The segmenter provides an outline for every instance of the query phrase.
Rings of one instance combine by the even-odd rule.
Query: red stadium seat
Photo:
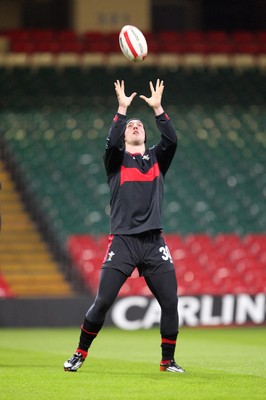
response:
[[[179,35],[181,36],[183,41],[188,43],[191,42],[204,42],[205,40],[205,33],[202,31],[186,31],[184,32],[183,32]]]
[[[83,50],[86,52],[96,53],[98,52],[105,53],[109,53],[112,51],[112,47],[109,43],[105,41],[100,41],[102,42],[84,42],[83,45]]]
[[[253,42],[255,38],[253,33],[249,31],[234,31],[231,35],[232,39],[237,43],[244,43]]]
[[[266,43],[266,31],[258,31],[254,33],[255,40],[259,42],[263,42]]]
[[[40,53],[57,53],[59,50],[59,44],[57,41],[53,40],[49,41],[38,41],[34,42],[33,47],[33,52]]]
[[[210,53],[221,54],[233,54],[235,50],[235,44],[229,41],[227,42],[213,42],[209,43],[209,45]]]
[[[148,50],[149,53],[159,53],[163,51],[161,43],[155,38],[152,38],[147,40]]]
[[[83,41],[86,42],[92,43],[104,41],[105,35],[104,33],[97,31],[87,31],[89,32],[85,32],[82,36]]]
[[[209,43],[205,41],[196,41],[194,42],[190,41],[192,42],[187,42],[185,45],[185,52],[188,53],[199,53],[206,54],[210,53],[211,49],[211,47]]]
[[[207,31],[205,35],[205,40],[209,42],[210,43],[227,43],[229,39],[229,38],[228,34],[224,31]]]
[[[237,43],[235,46],[235,51],[236,53],[253,54],[257,54],[259,53],[261,49],[261,45],[258,43],[254,41],[246,42]]]
[[[72,42],[78,40],[78,36],[76,32],[71,30],[65,30],[57,32],[57,33],[56,37],[58,41],[63,42]]]
[[[15,297],[15,295],[2,275],[0,273],[0,298],[6,298]]]
[[[179,249],[179,248],[184,246],[184,242],[182,237],[180,235],[172,234],[168,234],[164,235],[166,243],[170,251],[171,252],[175,250],[175,249]]]
[[[29,40],[36,42],[40,41],[43,42],[43,41],[48,42],[55,40],[57,40],[57,34],[55,31],[51,30],[39,30],[35,29],[37,30],[30,30],[29,33]]]
[[[30,41],[12,41],[10,44],[10,51],[16,53],[32,53],[34,50],[34,43]]]
[[[161,44],[161,52],[163,53],[167,53],[182,54],[186,52],[187,48],[187,47],[184,43],[180,42],[164,42],[162,43]]]
[[[31,33],[29,30],[17,29],[13,29],[15,30],[10,30],[6,32],[6,34],[9,38],[11,41],[18,42],[20,41],[21,42],[29,41],[31,38]]]
[[[242,239],[237,234],[220,234],[213,238],[205,234],[195,234],[184,237],[172,234],[166,234],[165,239],[172,255],[179,284],[179,294],[195,295],[206,294],[221,295],[227,293],[237,294],[242,293],[254,294],[258,291],[266,291],[266,235],[248,235]],[[69,253],[74,263],[92,292],[96,292],[101,267],[108,243],[108,235],[103,235],[95,238],[88,235],[77,235],[69,238],[68,245]],[[131,277],[120,291],[119,295],[150,295],[144,279],[139,277],[136,269]]]
[[[160,31],[157,35],[158,40],[162,42],[180,42],[180,35],[177,31],[173,31],[171,30],[169,31]]]
[[[230,34],[223,31],[211,31],[207,32],[199,31],[187,31],[183,32],[168,30],[156,33],[150,32],[143,33],[147,40],[149,53],[157,53],[184,54],[188,53],[197,54],[220,54],[224,55],[239,54],[248,54],[253,55],[262,54],[266,54],[266,31],[253,32],[245,31],[235,31]],[[55,31],[51,29],[43,30],[33,29],[35,30],[12,30],[4,33],[10,40],[10,48],[12,52],[24,52],[28,53],[35,52],[64,52],[69,53],[94,52],[98,52],[106,54],[115,52],[120,53],[119,39],[119,31],[107,33],[96,31],[88,31],[81,35],[72,30]]]
[[[59,44],[58,48],[58,52],[71,53],[81,53],[83,50],[83,46],[82,42],[76,39],[72,40],[60,41]]]

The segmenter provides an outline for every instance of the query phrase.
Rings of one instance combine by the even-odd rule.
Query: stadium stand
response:
[[[91,292],[95,293],[101,262],[104,255],[107,238],[103,233],[108,232],[109,194],[103,169],[102,156],[106,135],[116,109],[113,87],[114,79],[126,79],[128,91],[143,91],[148,81],[161,77],[166,83],[165,106],[177,129],[180,141],[178,153],[166,178],[164,212],[165,233],[177,270],[180,294],[195,294],[250,293],[265,292],[266,239],[265,176],[266,143],[265,126],[266,121],[265,106],[266,79],[262,59],[266,56],[264,32],[230,34],[219,32],[177,34],[172,32],[164,32],[153,41],[154,55],[162,52],[171,56],[183,55],[182,62],[166,66],[159,65],[110,67],[88,65],[59,68],[57,64],[39,68],[6,66],[0,67],[0,81],[4,100],[1,110],[1,150],[3,159],[15,168],[25,201],[41,222],[45,223],[51,239],[68,252]],[[79,42],[79,48],[69,46],[70,51],[82,56],[95,51],[109,53],[107,46],[116,35],[105,42],[106,37],[97,33],[86,33],[81,39],[66,32],[61,41]],[[134,113],[142,113],[148,136],[148,146],[157,140],[154,130],[154,118],[141,102],[135,101]],[[123,288],[120,294],[148,294],[142,280],[133,277]],[[14,34],[9,36],[11,52],[16,53],[15,43],[32,43],[30,37],[21,33],[17,39]],[[60,40],[53,34],[40,40],[59,44]],[[103,48],[91,45],[100,42]],[[60,52],[58,48],[54,52],[57,56]],[[33,48],[28,52],[33,56]],[[208,68],[204,61],[209,60]]]
[[[107,33],[90,31],[78,34],[73,31],[35,30],[19,30],[0,31],[0,40],[5,51],[0,56],[0,63],[6,66],[19,65],[49,66],[56,64],[62,67],[69,65],[78,65],[82,66],[93,65],[129,65],[121,53],[118,41],[118,32],[111,32]],[[159,66],[172,65],[184,65],[192,67],[203,65],[211,65],[216,68],[227,66],[233,63],[239,68],[248,68],[254,64],[265,69],[266,61],[266,50],[265,31],[248,32],[244,31],[227,32],[219,31],[188,31],[182,32],[168,31],[144,33],[148,41],[149,55],[144,66],[154,62]]]
[[[7,39],[10,51],[15,52],[19,52],[23,51],[30,52],[48,51],[63,52],[67,51],[96,52],[104,51],[109,52],[119,52],[118,36],[120,32],[111,32],[107,33],[88,31],[82,34],[78,34],[73,31],[35,30],[12,30],[1,32],[1,35]],[[238,52],[238,47],[247,44],[255,46],[247,46],[247,52],[254,51],[256,52],[265,49],[265,31],[260,31],[256,32],[242,31],[225,32],[223,31],[185,31],[181,32],[175,31],[161,31],[157,32],[144,32],[146,38],[151,47],[150,51],[160,53],[171,51],[177,48],[178,43],[183,52],[203,52],[208,51],[217,52],[224,48],[230,49],[229,44],[231,44],[232,51]]]
[[[266,287],[265,281],[266,245],[266,235],[260,234],[249,234],[243,237],[235,234],[218,234],[213,237],[206,234],[190,234],[183,236],[175,234],[165,234],[165,238],[174,261],[179,284],[179,295],[195,295],[210,294],[215,295],[247,293],[251,295],[258,293],[265,293]],[[99,278],[100,268],[105,255],[108,238],[107,236],[100,236],[96,238],[89,235],[74,235],[68,239],[68,249],[76,265],[87,284],[95,295]],[[120,291],[119,296],[132,295],[151,295],[143,278],[139,278],[136,270]]]

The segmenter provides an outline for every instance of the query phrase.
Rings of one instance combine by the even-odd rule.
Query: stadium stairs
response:
[[[71,296],[73,292],[71,285],[67,282],[63,274],[60,270],[46,244],[43,240],[35,224],[31,219],[23,204],[17,191],[15,185],[8,172],[5,168],[4,163],[0,160],[0,178],[2,189],[0,193],[1,198],[2,230],[0,236],[0,297],[32,298],[37,297],[60,297]]]

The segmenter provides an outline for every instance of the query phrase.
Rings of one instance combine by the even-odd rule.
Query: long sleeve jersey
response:
[[[162,209],[164,186],[164,177],[170,165],[175,153],[177,146],[177,138],[175,130],[167,114],[165,113],[155,117],[157,126],[161,135],[160,141],[152,147],[147,149],[144,154],[131,154],[125,150],[124,135],[126,124],[126,116],[117,113],[114,119],[108,135],[104,155],[104,163],[107,175],[107,179],[110,189],[110,233],[126,235],[136,234],[152,230],[162,230]]]

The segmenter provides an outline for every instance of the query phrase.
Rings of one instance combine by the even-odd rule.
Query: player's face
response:
[[[143,124],[140,120],[136,119],[137,120],[130,120],[126,126],[125,135],[125,141],[127,144],[134,145],[140,145],[144,143],[145,141],[145,132]]]

